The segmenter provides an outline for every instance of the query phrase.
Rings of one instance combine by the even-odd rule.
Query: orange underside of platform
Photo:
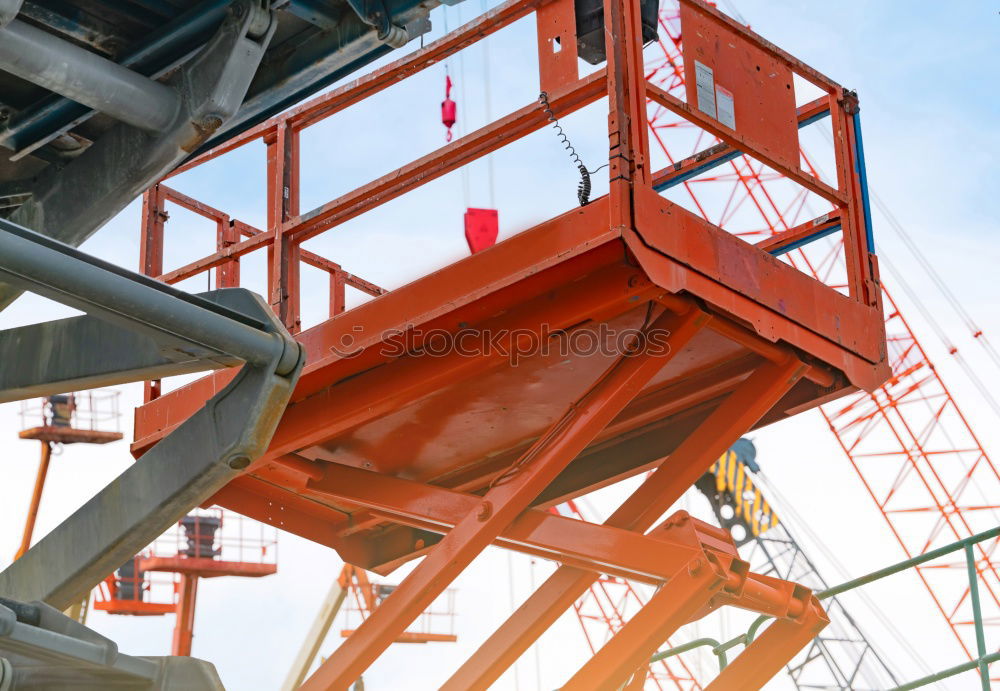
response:
[[[337,548],[345,559],[365,568],[387,570],[415,554],[414,543],[429,546],[438,536],[410,527],[389,526],[374,516],[309,490],[308,477],[292,468],[296,459],[332,463],[478,494],[580,396],[619,355],[614,346],[620,335],[641,328],[654,304],[672,306],[691,298],[713,317],[708,328],[701,330],[534,503],[546,506],[636,473],[666,456],[783,342],[812,368],[757,426],[768,424],[860,388],[872,388],[884,379],[882,317],[878,308],[866,307],[652,193],[639,205],[639,228],[622,232],[607,229],[608,201],[604,197],[301,333],[308,355],[307,365],[266,456],[214,499],[221,505]],[[233,373],[219,372],[151,402],[137,411],[135,453],[141,453],[227,383]],[[463,331],[476,353],[437,352],[448,338],[457,344]]]
[[[111,599],[107,600],[94,600],[93,605],[94,609],[118,615],[141,616],[159,616],[176,613],[176,605],[172,603],[149,602],[137,600]]]
[[[19,431],[19,438],[44,442],[68,444],[76,443],[103,444],[123,439],[123,434],[119,432],[79,429],[69,427],[49,426],[41,426]]]

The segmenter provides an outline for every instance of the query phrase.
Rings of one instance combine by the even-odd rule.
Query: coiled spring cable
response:
[[[588,170],[568,138],[551,108],[547,92],[542,91],[538,99],[544,111],[556,132],[565,149],[569,152],[570,158],[579,171],[580,179],[577,189],[577,196],[581,207],[589,204],[592,188],[591,175],[608,166],[606,164],[593,170]]]

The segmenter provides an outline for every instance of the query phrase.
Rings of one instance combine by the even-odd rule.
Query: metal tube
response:
[[[896,564],[814,594],[818,599],[822,600],[875,581],[964,548],[988,539],[1000,537],[1000,526],[977,534]]]
[[[224,18],[231,0],[206,0],[159,29],[139,46],[122,57],[120,64],[146,77],[154,78],[176,66],[180,60],[208,40]],[[67,128],[90,118],[96,112],[70,99],[53,97],[32,108],[22,111],[12,118],[0,135],[0,145],[15,151],[21,156],[50,141]]]
[[[183,573],[181,575],[171,655],[189,657],[191,653],[196,606],[199,581],[199,576],[195,574]]]
[[[277,356],[281,357],[276,373],[284,374],[294,369],[298,354],[294,343],[288,345],[280,334],[267,332],[204,307],[177,290],[90,257],[79,251],[0,219],[0,276],[32,291],[99,317],[111,320],[156,336],[170,335],[212,351],[223,352],[257,366],[263,366]]]
[[[674,172],[672,168],[666,168],[654,175],[654,191],[661,192],[691,179],[744,155],[743,151],[734,148],[723,155],[691,168],[680,168]],[[811,124],[830,115],[829,108],[798,120],[798,128],[802,129]],[[711,148],[703,150],[684,160],[700,160],[712,150],[724,151],[730,147],[724,144],[718,144]],[[658,178],[662,173],[667,173],[664,177]]]
[[[973,612],[977,646],[977,653],[979,661],[979,672],[983,691],[990,691],[990,682],[988,665],[984,660],[986,653],[982,614],[979,594],[978,581],[979,576],[975,564],[976,560],[972,544],[967,544],[964,549],[967,563],[970,593],[970,599]]]
[[[756,619],[754,620],[745,635],[746,641],[748,646],[755,638],[760,628],[764,623],[772,618],[768,615],[761,615]]]
[[[180,97],[174,90],[113,62],[16,19],[2,29],[0,36],[0,69],[114,117],[135,127],[154,132],[165,130],[173,123],[180,109]]]
[[[24,0],[0,0],[0,30],[12,21],[16,17],[20,10]]]
[[[673,647],[668,650],[656,653],[650,657],[649,663],[653,663],[678,655],[700,647],[707,647],[716,648],[722,644],[713,638],[703,637]]]
[[[1000,660],[1000,653],[994,653],[984,657],[980,660],[973,660],[941,671],[894,688],[890,691],[907,691],[925,686],[973,669],[984,663],[987,665]]]
[[[1000,659],[1000,653],[986,654],[978,587],[978,576],[975,566],[974,545],[986,540],[1000,537],[1000,526],[969,537],[820,592],[815,593],[817,599],[823,600],[951,553],[961,550],[965,552],[969,572],[970,592],[977,637],[978,659],[948,669],[895,688],[893,691],[903,691],[920,687],[960,673],[978,668],[984,690],[989,688],[989,676],[988,665]],[[655,654],[649,660],[649,664],[668,658],[698,647],[713,645],[713,651],[720,659],[720,666],[725,667],[725,651],[739,644],[748,645],[754,641],[761,626],[773,617],[761,614],[751,625],[746,633],[737,636],[721,644],[711,638],[701,638]]]

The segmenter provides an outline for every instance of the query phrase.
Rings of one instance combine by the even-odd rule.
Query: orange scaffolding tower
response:
[[[345,563],[340,576],[341,587],[350,592],[347,606],[344,611],[349,619],[353,614],[361,621],[366,620],[380,604],[395,591],[397,585],[376,582],[372,582],[364,570]],[[432,606],[422,612],[412,626],[401,633],[395,642],[406,643],[454,642],[458,639],[454,632],[454,591],[449,590],[442,594],[443,607],[437,609]],[[348,638],[354,632],[355,628],[342,628],[341,637]],[[448,622],[447,633],[437,626],[437,622],[442,619]]]
[[[267,453],[214,497],[217,504],[332,547],[349,563],[381,573],[422,555],[423,559],[302,687],[347,689],[488,544],[556,560],[562,565],[443,686],[447,689],[485,689],[603,573],[661,586],[655,595],[564,685],[564,689],[604,689],[626,683],[671,632],[715,607],[737,606],[778,618],[708,688],[744,688],[762,685],[827,622],[822,609],[806,588],[749,572],[727,533],[679,512],[661,523],[661,516],[740,434],[860,389],[873,390],[887,377],[878,272],[868,226],[853,94],[698,0],[683,0],[682,23],[702,40],[684,44],[684,62],[703,66],[701,90],[689,83],[686,101],[643,79],[643,24],[638,0],[605,0],[602,13],[607,66],[580,78],[575,6],[571,0],[511,0],[413,54],[283,114],[189,163],[189,169],[256,139],[267,144],[268,228],[256,229],[214,210],[220,244],[214,254],[166,273],[163,266],[164,184],[145,195],[142,270],[171,283],[215,268],[220,287],[238,285],[240,258],[256,250],[267,251],[269,303],[307,350],[308,361]],[[309,330],[300,330],[299,263],[326,267],[336,287],[340,266],[301,249],[301,243],[602,98],[608,103],[608,194],[345,313],[331,300],[331,319]],[[301,130],[534,13],[544,108],[531,103],[386,176],[306,213],[299,209],[298,141]],[[664,171],[653,170],[646,123],[647,98],[835,206],[835,212],[753,245],[657,194],[653,181],[698,167],[701,158]],[[141,454],[191,414],[234,375],[226,370],[165,394],[151,384],[147,403],[137,411],[134,453]],[[603,525],[551,514],[546,507],[651,468],[653,472]],[[773,255],[832,231],[842,233],[846,288],[825,284]],[[799,165],[798,123],[821,114],[833,120],[835,175],[828,180]],[[797,105],[793,74],[811,84],[818,98]]]
[[[106,578],[96,591],[93,609],[113,614],[139,616],[176,615],[171,655],[191,656],[199,580],[229,576],[258,578],[274,574],[277,570],[276,559],[276,537],[265,534],[266,527],[258,526],[259,535],[251,535],[250,521],[239,515],[216,508],[194,512],[181,519],[177,526]],[[157,578],[157,574],[170,574],[166,579]]]
[[[14,558],[19,559],[30,547],[52,454],[52,444],[68,445],[80,443],[101,445],[120,440],[124,437],[118,429],[118,391],[89,391],[81,393],[73,393],[52,395],[45,398],[22,402],[21,411],[22,430],[18,438],[40,441],[41,454],[35,482],[25,521],[21,542]]]

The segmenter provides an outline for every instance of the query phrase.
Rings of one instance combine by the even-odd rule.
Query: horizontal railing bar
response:
[[[544,127],[549,122],[548,117],[538,104],[534,102],[494,122],[335,200],[288,221],[283,228],[283,232],[299,237],[303,241],[381,205],[403,194],[459,168],[470,162]],[[594,102],[606,93],[607,77],[606,68],[585,77],[550,96],[550,106],[556,116],[567,115]]]
[[[158,276],[157,280],[167,284],[174,284],[222,265],[229,261],[271,244],[273,240],[273,232],[260,230],[240,220],[233,220],[234,225],[239,233],[248,238],[176,269]],[[365,293],[376,297],[385,293],[385,289],[343,270],[340,265],[310,251],[300,249],[300,259],[306,264],[332,274],[339,273],[344,277],[345,283]],[[190,205],[200,205],[201,203],[185,195],[181,195]],[[168,188],[168,198],[172,198],[174,190]],[[190,208],[186,203],[184,208]]]
[[[895,687],[890,691],[908,691],[912,689],[919,688],[938,681],[969,671],[975,670],[981,663],[990,664],[1000,660],[1000,652],[996,652],[988,655],[980,659],[972,660],[921,678],[900,686]]]
[[[229,219],[228,215],[221,211],[205,203],[195,199],[173,188],[166,186],[161,183],[159,187],[163,195],[163,199],[173,202],[194,213],[212,221],[219,221]]]
[[[472,45],[527,15],[541,4],[541,0],[510,0],[462,25],[450,33],[405,57],[372,72],[342,87],[291,110],[283,116],[294,129],[301,129],[316,123],[417,73]]]
[[[346,271],[342,271],[345,283],[361,291],[374,297],[384,294],[388,291],[376,285],[358,277]]]
[[[157,280],[171,285],[221,265],[228,261],[242,256],[267,245],[273,242],[273,233],[263,232],[259,234],[225,248],[158,277]]]
[[[828,222],[820,226],[811,233],[805,234],[793,241],[789,238],[785,238],[788,242],[768,251],[773,256],[780,256],[794,250],[842,230],[842,225],[838,222]]]
[[[346,271],[337,263],[310,251],[300,248],[300,258],[303,263],[331,274],[339,274],[343,276],[346,283],[365,293],[376,297],[387,292],[386,290]],[[258,236],[266,232],[240,221],[233,221],[240,233],[251,237]]]
[[[818,599],[826,599],[860,586],[865,585],[942,556],[964,549],[966,545],[972,545],[993,538],[1000,537],[1000,525],[998,527],[979,533],[942,547],[846,582],[815,594]]]
[[[679,116],[693,123],[734,148],[742,150],[748,155],[752,156],[778,172],[838,207],[847,203],[847,197],[840,191],[802,171],[791,168],[765,153],[748,144],[742,135],[732,133],[711,118],[697,110],[691,108],[690,105],[657,86],[647,82],[646,86],[647,94],[652,100]]]
[[[745,153],[724,142],[720,142],[655,173],[652,184],[654,189],[659,192],[682,183],[741,156]],[[828,98],[822,97],[797,108],[798,127],[801,129],[817,121],[830,115]]]
[[[530,13],[540,4],[541,0],[511,0],[478,17],[437,40],[401,59],[391,63],[330,92],[313,99],[302,105],[272,118],[226,141],[179,166],[166,177],[171,177],[239,148],[253,141],[266,137],[268,133],[287,123],[299,130],[326,119],[347,107],[379,92],[433,65],[505,27]]]
[[[1000,537],[1000,526],[978,533],[969,537],[827,589],[813,594],[820,600],[827,599],[946,555],[962,550],[984,541]],[[658,652],[649,658],[649,664],[675,656],[699,647],[711,646],[713,651],[719,658],[720,670],[726,667],[725,651],[737,645],[748,645],[755,639],[757,632],[764,623],[773,617],[761,614],[750,626],[746,632],[722,643],[710,638],[700,638],[664,651]],[[907,691],[964,672],[974,670],[982,664],[988,665],[1000,659],[1000,653],[993,653],[922,678],[901,686],[896,687],[891,691]]]
[[[779,256],[792,250],[833,233],[841,228],[842,223],[840,210],[829,213],[768,237],[755,244],[756,247],[775,256]]]

